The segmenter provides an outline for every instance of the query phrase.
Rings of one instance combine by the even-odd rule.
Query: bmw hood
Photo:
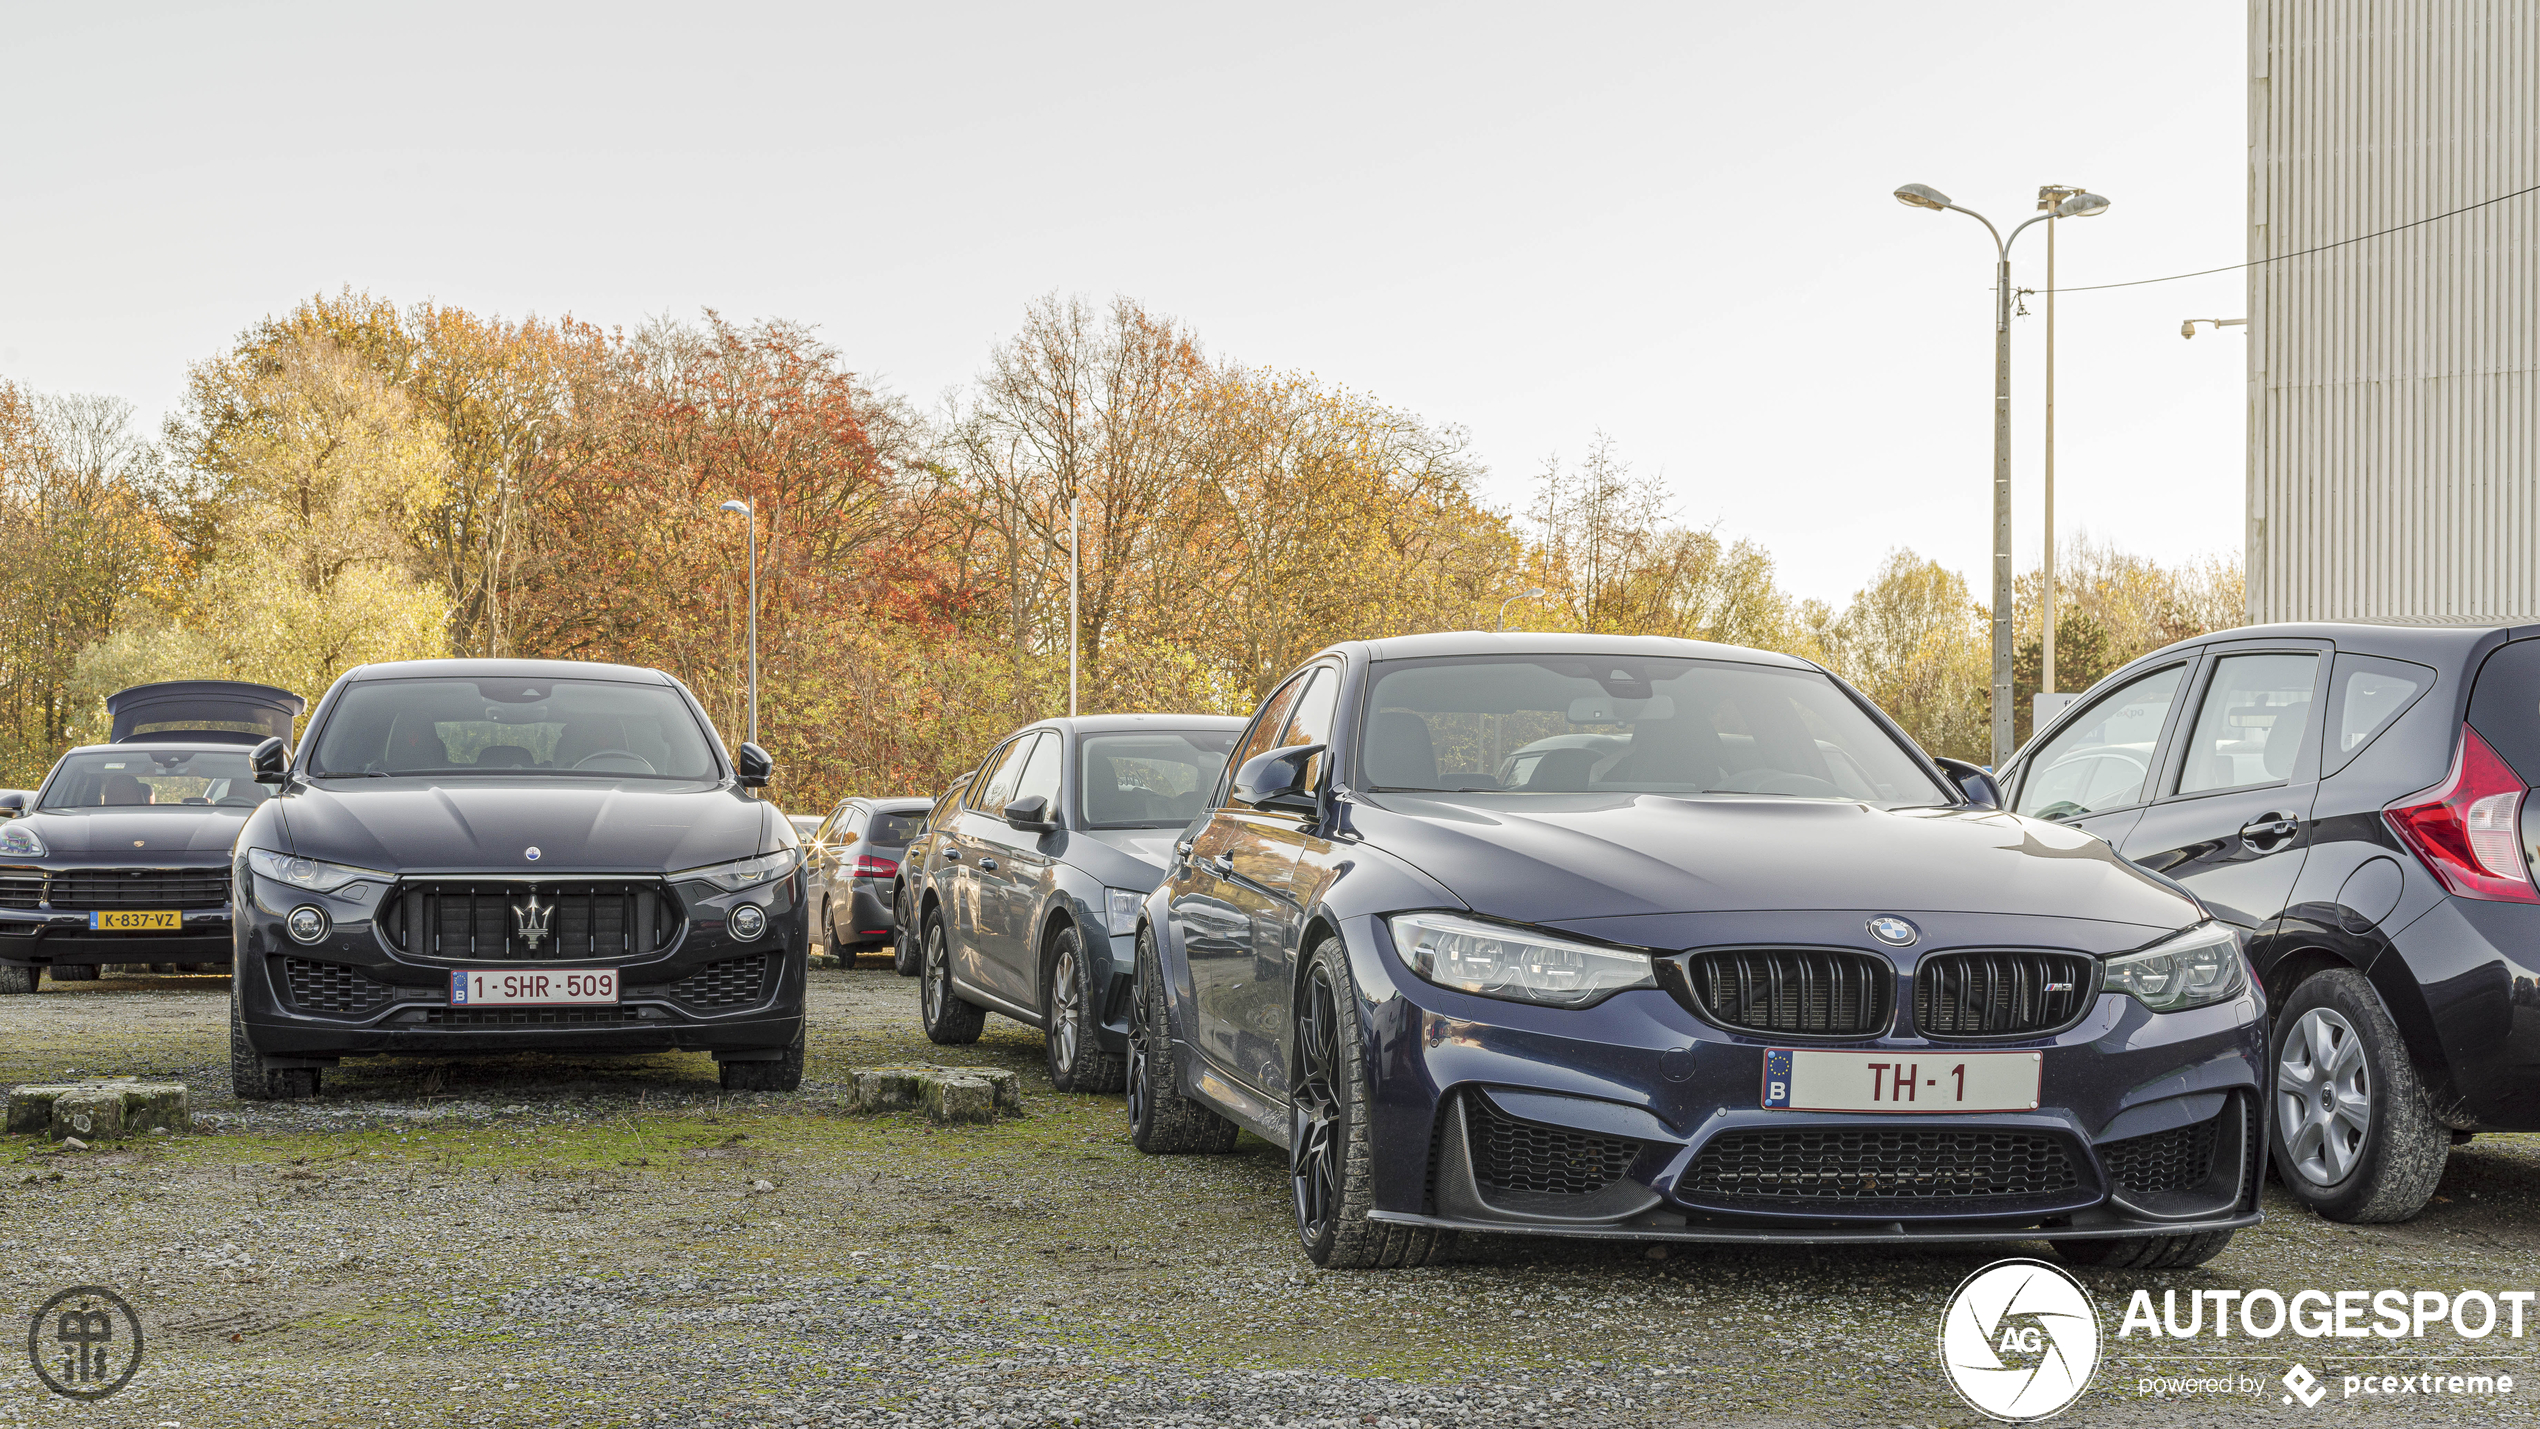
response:
[[[670,872],[751,856],[791,842],[773,804],[748,798],[728,785],[554,778],[416,777],[299,783],[282,797],[279,810],[292,854],[392,872]]]
[[[47,848],[46,861],[66,860],[84,864],[189,862],[224,863],[251,809],[177,805],[45,811],[29,815],[15,823],[41,839]]]
[[[1768,798],[1560,795],[1455,803],[1388,794],[1360,797],[1352,817],[1371,844],[1402,856],[1484,916],[1537,924],[1692,913],[1866,909],[1903,914],[1984,914],[2079,919],[2171,930],[2197,921],[2196,904],[2173,886],[2125,862],[2104,841],[2075,829],[2000,812],[1959,809],[1882,810],[1858,803]]]

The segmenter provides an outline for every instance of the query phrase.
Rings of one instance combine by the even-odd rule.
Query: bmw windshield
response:
[[[320,777],[375,775],[587,775],[714,781],[721,769],[706,732],[674,688],[656,685],[576,679],[416,679],[357,681],[345,688],[318,737],[309,772]]]
[[[1441,659],[1379,663],[1362,738],[1360,768],[1375,791],[1545,794],[1761,795],[1855,801],[1885,808],[1947,804],[1951,799],[1917,759],[1826,675],[1812,670],[1699,659],[1602,655]]]

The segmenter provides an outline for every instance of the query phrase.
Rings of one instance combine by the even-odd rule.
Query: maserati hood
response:
[[[471,776],[447,779],[424,777],[334,780],[298,785],[282,797],[279,811],[291,853],[389,872],[669,872],[752,856],[786,843],[774,804],[747,798],[729,785],[641,780],[610,781],[536,776],[513,778]]]
[[[1445,886],[1477,913],[1529,924],[1690,913],[1867,909],[1891,913],[2000,914],[2090,920],[2165,929],[2195,922],[2197,907],[2175,888],[2128,864],[2100,839],[2075,829],[1995,811],[1952,809],[1883,810],[1857,803],[1772,798],[1558,795],[1453,802],[1389,794],[1360,797],[1352,817],[1370,844],[1398,855]]]

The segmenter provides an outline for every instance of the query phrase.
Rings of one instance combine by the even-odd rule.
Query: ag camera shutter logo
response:
[[[2032,1422],[2052,1418],[2073,1404],[2089,1386],[2101,1359],[2101,1328],[2094,1304],[2081,1284],[2061,1268],[2033,1260],[2011,1259],[1989,1265],[1962,1282],[1946,1304],[1938,1337],[1939,1358],[1952,1387],[1972,1409],[2004,1422]]]

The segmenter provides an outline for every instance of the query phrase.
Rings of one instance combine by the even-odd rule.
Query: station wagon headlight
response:
[[[48,851],[43,841],[33,830],[16,823],[0,824],[0,856],[25,857],[44,857]]]
[[[1564,1007],[1586,1007],[1624,989],[1657,987],[1651,958],[1643,952],[1567,940],[1530,929],[1441,913],[1420,912],[1397,915],[1388,920],[1398,952],[1416,973],[1433,984],[1482,996]]]
[[[298,888],[326,894],[360,879],[385,880],[390,876],[373,870],[298,857],[270,850],[250,849],[247,854],[249,865],[256,874]]]
[[[2103,990],[2127,993],[2153,1012],[2167,1012],[2209,1005],[2235,998],[2247,988],[2247,982],[2238,933],[2226,924],[2208,921],[2142,951],[2108,959],[2104,965]]]
[[[791,873],[800,861],[800,849],[787,848],[771,853],[725,863],[686,870],[672,875],[675,879],[699,879],[725,891],[742,891],[772,883]]]
[[[1137,921],[1146,895],[1134,890],[1115,888],[1106,888],[1108,932],[1114,936],[1127,935],[1136,931]]]

